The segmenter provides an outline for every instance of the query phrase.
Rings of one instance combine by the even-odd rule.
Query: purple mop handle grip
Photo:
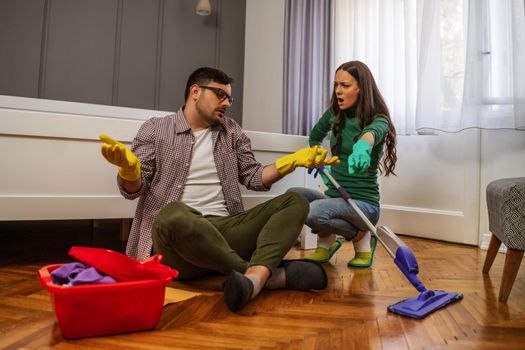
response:
[[[347,201],[350,201],[351,199],[350,195],[341,187],[338,187],[337,189],[343,199]]]

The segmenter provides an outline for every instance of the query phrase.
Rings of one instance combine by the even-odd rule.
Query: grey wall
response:
[[[0,0],[0,94],[161,110],[175,110],[181,107],[186,80],[191,71],[201,66],[218,67],[236,79],[232,87],[235,102],[228,114],[241,124],[244,62],[244,44],[246,0],[211,0],[212,12],[211,16],[199,16],[194,13],[197,0]]]
[[[246,130],[281,133],[283,129],[283,90],[284,34],[285,0],[246,0],[245,69],[244,73],[243,126]]]

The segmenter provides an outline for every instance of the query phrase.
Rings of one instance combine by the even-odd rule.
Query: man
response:
[[[321,147],[305,148],[279,159],[273,164],[264,166],[255,160],[248,137],[236,122],[225,116],[226,109],[232,104],[231,84],[234,80],[218,69],[203,67],[193,72],[188,79],[185,91],[185,105],[174,114],[161,118],[151,118],[142,125],[130,149],[106,135],[101,135],[103,156],[110,162],[119,167],[117,182],[123,196],[131,200],[140,197],[127,246],[127,255],[143,260],[153,252],[163,254],[164,263],[178,270],[182,279],[193,279],[216,271],[228,275],[224,285],[225,301],[232,311],[240,309],[264,287],[271,288],[287,287],[301,290],[320,289],[326,287],[326,274],[318,264],[305,261],[281,261],[297,238],[308,212],[308,204],[302,196],[292,193],[284,194],[246,211],[243,208],[239,183],[252,190],[267,191],[272,184],[299,166],[308,167],[338,162],[337,158],[325,159],[327,151]]]

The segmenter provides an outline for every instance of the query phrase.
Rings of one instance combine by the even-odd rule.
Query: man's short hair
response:
[[[207,85],[211,81],[213,81],[222,84],[230,84],[235,80],[220,70],[215,68],[207,67],[201,67],[194,71],[189,77],[186,86],[184,96],[184,100],[186,101],[189,95],[189,90],[191,86],[195,84],[200,85]]]

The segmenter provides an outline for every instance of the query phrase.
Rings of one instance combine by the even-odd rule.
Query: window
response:
[[[400,134],[411,134],[432,129],[455,132],[468,128],[503,128],[520,129],[525,127],[525,13],[523,0],[380,0],[370,1],[348,0],[335,0],[335,65],[350,60],[361,60],[370,67],[390,109],[393,122]]]
[[[483,4],[482,9],[483,27],[483,39],[481,51],[483,82],[482,96],[484,104],[492,104],[499,105],[512,103],[513,90],[512,79],[507,78],[513,75],[512,68],[513,64],[512,59],[512,20],[511,5],[510,1],[504,0],[482,0]]]

